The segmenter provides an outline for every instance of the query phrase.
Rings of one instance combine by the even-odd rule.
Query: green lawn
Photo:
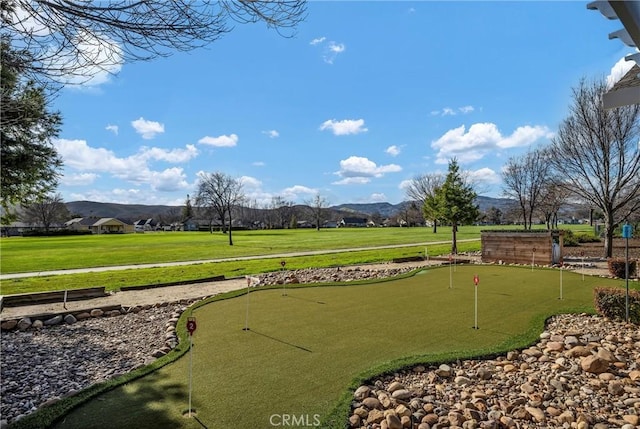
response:
[[[560,301],[560,276],[558,270],[484,266],[458,266],[453,274],[453,288],[449,289],[450,268],[435,268],[404,279],[369,284],[290,288],[287,297],[278,289],[256,291],[250,295],[249,332],[243,331],[247,305],[246,296],[216,301],[195,309],[198,325],[194,338],[193,361],[193,404],[200,422],[181,416],[187,408],[188,354],[149,375],[109,391],[71,412],[56,428],[102,428],[106,422],[112,427],[231,428],[270,428],[269,419],[272,414],[321,415],[323,426],[343,427],[349,403],[349,391],[364,378],[410,364],[451,360],[456,358],[502,352],[528,344],[536,339],[547,315],[573,311],[591,311],[594,286],[623,285],[617,281],[565,273],[563,277],[563,297]],[[479,330],[474,330],[474,294],[473,277],[479,275]],[[185,312],[179,323],[184,335]]]
[[[10,294],[104,286],[110,292],[124,286],[134,286],[197,279],[220,275],[229,278],[272,271],[280,269],[280,260],[268,257],[277,253],[313,251],[419,243],[450,240],[451,228],[441,227],[436,235],[426,228],[392,228],[305,230],[247,231],[234,232],[234,246],[229,246],[223,233],[172,233],[31,238],[14,237],[0,240],[2,255],[2,274],[100,266],[100,261],[114,265],[123,264],[165,262],[171,257],[175,260],[202,260],[254,255],[264,255],[262,259],[247,261],[232,261],[169,267],[48,276],[34,276],[26,278],[3,280],[0,284],[0,294]],[[287,258],[287,269],[337,266],[388,261],[400,257],[424,255],[425,246],[421,244],[416,246]],[[458,236],[461,240],[480,237],[480,227],[461,227]],[[450,252],[450,245],[431,245],[427,246],[430,257]],[[459,251],[480,251],[480,241],[458,244]],[[589,227],[573,225],[586,231]]]
[[[228,236],[222,233],[174,232],[163,232],[139,234],[72,236],[57,237],[13,237],[0,239],[0,249],[2,256],[1,273],[36,272],[65,269],[182,261],[206,260],[256,255],[269,255],[305,251],[328,250],[443,241],[451,240],[451,227],[440,227],[437,234],[433,234],[430,228],[339,228],[315,230],[311,229],[243,231],[233,231],[234,245],[228,246]],[[459,228],[458,239],[479,238],[482,227],[468,226]]]

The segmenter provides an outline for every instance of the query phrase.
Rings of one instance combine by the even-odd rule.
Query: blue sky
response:
[[[583,78],[603,78],[630,64],[620,60],[632,51],[617,40],[608,40],[608,34],[622,25],[586,8],[586,2],[367,2],[313,1],[308,4],[308,17],[288,39],[261,24],[241,25],[209,47],[148,62],[119,64],[112,75],[101,74],[79,86],[68,85],[53,102],[65,121],[56,146],[66,165],[58,190],[66,201],[85,200],[120,203],[180,205],[196,192],[199,173],[219,171],[242,180],[245,195],[262,206],[277,196],[302,204],[319,194],[331,204],[404,201],[406,182],[423,173],[446,172],[448,161],[455,156],[483,195],[501,196],[501,168],[509,158],[548,143],[568,111],[572,88]]]

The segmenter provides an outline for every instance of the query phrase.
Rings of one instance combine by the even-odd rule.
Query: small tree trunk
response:
[[[606,214],[605,228],[605,232],[604,249],[605,258],[609,258],[612,257],[613,244],[614,226],[615,228],[613,216],[609,213]]]
[[[433,232],[434,234],[437,233],[437,219],[434,219],[433,222]]]
[[[453,222],[452,227],[452,253],[455,255],[457,255],[457,222]]]
[[[229,211],[229,222],[228,226],[229,236],[229,245],[231,246],[233,245],[232,234],[232,224],[231,226],[232,221],[231,217],[231,213]],[[223,221],[223,226],[224,224],[224,219]]]

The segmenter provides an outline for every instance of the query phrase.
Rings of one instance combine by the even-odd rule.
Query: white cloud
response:
[[[333,64],[337,56],[342,53],[346,51],[346,45],[342,43],[337,43],[331,40],[327,45],[323,58],[324,62],[329,64]]]
[[[324,42],[326,39],[326,37],[322,36],[324,37],[314,38],[310,43],[310,45],[317,45]]]
[[[613,66],[609,74],[606,79],[607,83],[607,89],[611,89],[632,67],[635,64],[634,61],[626,61],[624,57],[623,57]]]
[[[324,62],[328,64],[333,64],[337,56],[345,52],[346,50],[346,45],[343,43],[338,43],[334,41],[327,41],[327,38],[323,36],[323,37],[314,38],[310,43],[310,45],[315,46],[320,46],[322,49],[322,57]]]
[[[346,50],[346,46],[342,43],[336,43],[332,41],[332,42],[329,43],[328,47],[329,51],[338,54],[343,52]]]
[[[156,192],[150,192],[146,189],[132,188],[97,189],[93,189],[81,192],[71,193],[69,201],[80,200],[125,204],[172,205],[176,206],[184,204],[184,197],[174,198],[167,200],[164,194]]]
[[[223,135],[216,137],[205,136],[198,141],[198,143],[211,146],[218,147],[233,147],[237,145],[239,138],[235,133],[230,135]]]
[[[112,125],[110,124],[105,127],[105,128],[107,131],[111,131],[112,132],[116,135],[118,135],[119,129],[120,128],[116,125]]]
[[[262,167],[266,165],[266,163],[262,161],[256,161],[252,163],[252,165],[258,167]]]
[[[501,175],[497,173],[493,170],[487,167],[472,171],[468,171],[469,179],[473,182],[479,182],[487,184],[497,184],[501,183]]]
[[[94,87],[108,82],[112,76],[120,72],[124,62],[122,49],[118,44],[107,37],[91,32],[80,30],[75,35],[72,42],[73,48],[65,48],[51,56],[51,60],[44,66],[53,69],[61,69],[68,68],[74,72],[69,73],[61,79],[66,85],[86,87]]]
[[[92,173],[82,173],[78,174],[64,174],[61,180],[61,183],[66,186],[70,186],[87,185],[94,183],[97,178],[100,177],[98,174]]]
[[[242,184],[243,188],[250,189],[260,189],[262,185],[262,183],[260,180],[250,176],[243,176],[239,178],[240,183]]]
[[[337,185],[361,185],[366,184],[370,182],[370,178],[362,177],[349,177],[333,182],[332,183],[332,184]]]
[[[319,191],[317,189],[311,188],[301,185],[294,185],[294,186],[286,188],[282,190],[281,194],[286,200],[293,201],[300,201],[300,199],[308,198],[308,197],[316,195]]]
[[[386,202],[387,200],[387,198],[385,194],[383,193],[374,193],[369,197],[369,201],[372,202]]]
[[[364,119],[352,120],[348,119],[339,121],[332,119],[326,121],[322,123],[319,129],[322,130],[331,130],[334,135],[342,135],[357,134],[369,131],[364,126]]]
[[[142,117],[131,122],[132,127],[134,128],[137,133],[141,135],[143,139],[153,139],[157,134],[164,133],[164,125],[158,122],[146,120]]]
[[[451,158],[455,157],[462,163],[475,161],[481,159],[488,153],[497,149],[507,149],[515,147],[527,146],[542,138],[551,138],[554,134],[545,126],[528,126],[519,127],[510,136],[503,136],[494,123],[475,123],[466,131],[464,125],[448,131],[438,139],[431,143],[432,148],[438,150],[436,163],[446,164]]]
[[[374,162],[367,158],[355,156],[351,156],[345,160],[340,160],[340,170],[334,174],[343,178],[334,184],[361,184],[368,183],[373,178],[378,178],[383,176],[388,173],[398,172],[402,170],[400,166],[393,164],[383,165],[379,166]]]
[[[169,192],[186,189],[190,186],[186,179],[186,175],[181,167],[172,167],[159,172],[152,171],[148,181],[154,191]]]
[[[388,154],[395,157],[395,156],[399,155],[401,151],[399,147],[395,145],[391,145],[393,146],[390,146],[384,151]]]
[[[507,148],[527,146],[541,138],[545,138],[549,139],[553,137],[554,133],[549,130],[546,126],[526,126],[518,127],[511,135],[498,142],[498,147],[503,148]]]
[[[142,147],[138,156],[142,157],[144,159],[148,159],[164,161],[172,163],[181,163],[186,162],[194,158],[198,155],[198,149],[193,145],[186,145],[185,149],[178,148],[169,150],[153,147],[152,148]]]
[[[151,169],[149,165],[150,161],[179,162],[186,162],[198,154],[193,145],[189,145],[184,149],[167,150],[155,148],[141,148],[138,153],[121,159],[108,149],[90,147],[85,140],[73,140],[59,139],[54,141],[56,149],[62,158],[66,169],[71,169],[64,174],[74,176],[73,170],[90,175],[85,177],[97,176],[98,173],[107,173],[113,177],[137,184],[149,184],[154,190],[165,191],[183,189],[187,187],[186,176],[182,168],[175,167],[157,171]]]
[[[401,181],[398,186],[398,189],[405,191],[413,184],[413,180],[411,179],[408,179]]]
[[[270,137],[271,138],[275,138],[279,137],[279,132],[276,130],[265,130],[267,131],[262,131],[262,133]]]
[[[431,111],[431,116],[455,116],[459,114],[467,114],[471,113],[476,110],[472,105],[467,105],[457,108],[445,107],[440,110]]]

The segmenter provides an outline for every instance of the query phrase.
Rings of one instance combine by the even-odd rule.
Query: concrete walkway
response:
[[[266,255],[258,255],[228,258],[189,261],[128,265],[114,266],[94,267],[74,269],[48,271],[4,274],[0,274],[0,281],[5,280],[32,277],[83,273],[125,270],[177,266],[223,262],[278,258],[283,258],[352,252],[361,251],[385,249],[409,247],[439,245],[452,243],[450,241],[439,241],[435,242],[428,242],[408,244],[391,245],[343,249],[324,250],[312,251]],[[467,239],[457,240],[458,243],[480,241],[480,237],[476,239]]]

